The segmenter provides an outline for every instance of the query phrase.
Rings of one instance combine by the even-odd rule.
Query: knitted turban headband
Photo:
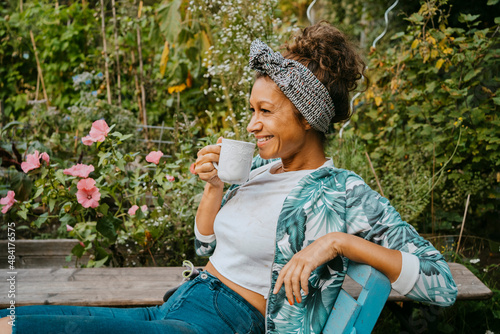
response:
[[[257,39],[252,42],[250,50],[250,54],[249,67],[255,70],[270,77],[314,129],[326,133],[330,123],[335,114],[334,104],[326,88],[307,67],[296,61],[284,58],[279,52],[275,52],[263,42]]]

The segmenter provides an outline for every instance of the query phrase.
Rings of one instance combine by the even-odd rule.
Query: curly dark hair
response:
[[[298,61],[309,69],[324,85],[328,90],[335,106],[335,115],[331,122],[332,124],[349,119],[351,115],[349,94],[358,87],[358,81],[363,77],[366,66],[364,62],[358,53],[356,48],[349,40],[345,34],[325,21],[322,21],[311,26],[307,27],[297,34],[292,42],[284,44],[285,51],[282,55],[286,58]]]

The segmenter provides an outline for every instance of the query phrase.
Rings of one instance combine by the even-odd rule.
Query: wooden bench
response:
[[[52,304],[90,306],[132,307],[160,305],[164,294],[167,290],[176,286],[181,282],[183,267],[144,267],[142,268],[58,268],[16,269],[13,274],[7,269],[0,269],[0,308],[8,307],[12,298],[7,297],[10,285],[8,280],[11,276],[15,277],[15,306],[42,304],[51,305]],[[463,265],[456,263],[449,263],[452,274],[458,287],[458,293],[457,300],[476,300],[487,299],[492,296],[492,291],[487,287]],[[358,297],[362,287],[347,277],[343,287],[351,296]],[[410,299],[399,294],[391,290],[388,301],[409,301]]]

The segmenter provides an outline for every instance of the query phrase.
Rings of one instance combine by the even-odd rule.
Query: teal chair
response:
[[[347,273],[349,277],[362,286],[362,289],[357,300],[351,296],[342,288],[340,292],[324,329],[323,334],[338,334],[371,333],[390,293],[391,289],[391,285],[389,280],[386,276],[370,266],[350,261]]]

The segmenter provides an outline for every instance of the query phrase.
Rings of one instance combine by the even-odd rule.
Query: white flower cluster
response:
[[[207,70],[205,77],[211,78],[211,86],[204,90],[204,94],[214,96],[216,101],[221,103],[220,109],[227,110],[226,102],[229,98],[233,109],[223,117],[234,117],[232,125],[236,124],[235,120],[241,119],[241,116],[246,114],[247,103],[254,74],[248,65],[248,55],[250,44],[254,39],[259,38],[264,40],[272,45],[276,44],[277,39],[273,33],[273,27],[281,25],[281,21],[273,16],[277,5],[277,0],[192,0],[188,9],[193,13],[193,17],[198,17],[205,25],[212,44],[205,53],[202,64]]]

